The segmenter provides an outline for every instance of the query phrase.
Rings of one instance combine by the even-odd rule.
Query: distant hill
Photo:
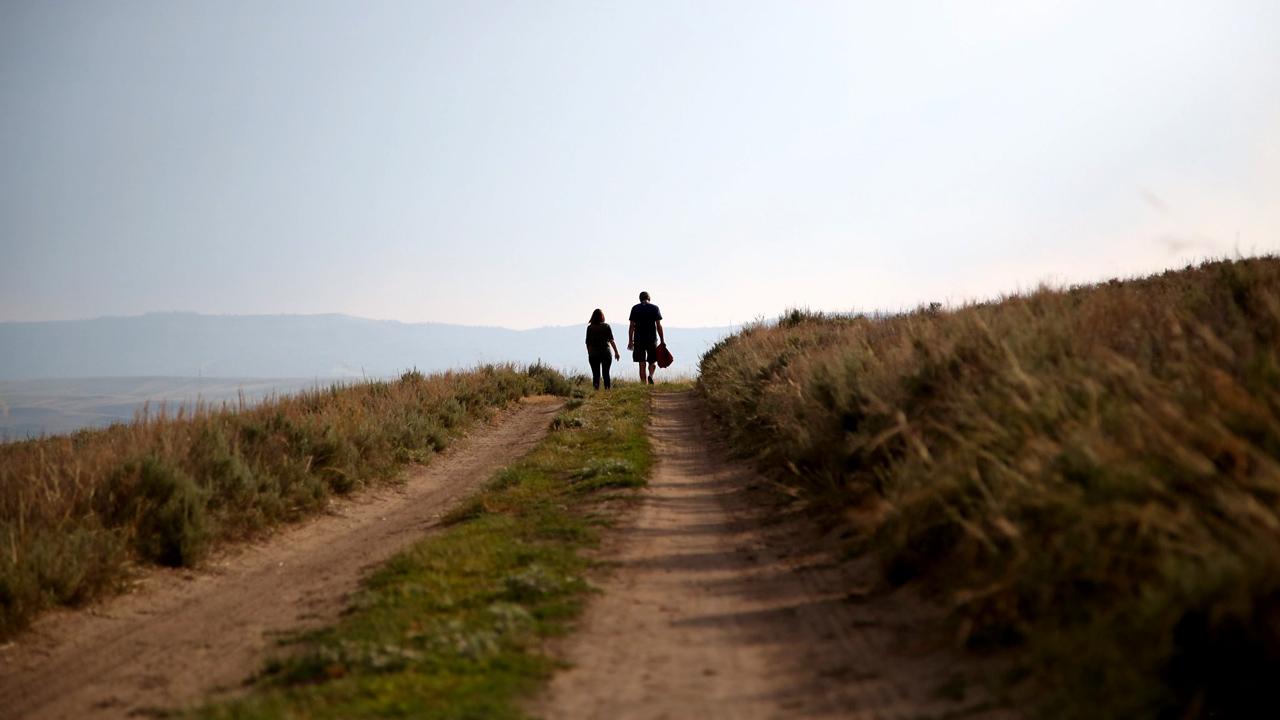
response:
[[[551,327],[522,331],[501,328],[377,321],[340,315],[211,316],[189,313],[165,313],[75,321],[0,323],[0,441],[64,432],[129,420],[144,407],[172,410],[199,400],[216,403],[257,400],[269,395],[340,380],[391,376],[413,367],[428,372],[492,362],[530,363],[539,360],[566,371],[589,373],[583,345],[585,326]],[[700,355],[716,341],[737,329],[729,328],[666,328],[667,338],[678,360],[667,373],[692,375]],[[615,376],[631,377],[634,367],[625,353],[626,323],[612,323],[624,360],[615,366]]]
[[[113,317],[73,321],[0,323],[0,380],[158,376],[238,378],[339,378],[388,376],[410,368],[433,371],[491,362],[542,362],[570,371],[589,372],[583,346],[584,326],[549,327],[520,331],[501,328],[370,320],[342,315],[291,315],[213,316],[190,313],[163,313],[129,317]],[[699,356],[717,340],[735,331],[736,328],[667,328],[667,339],[677,358],[672,374],[694,374]],[[626,322],[612,324],[625,360],[618,374],[632,369],[625,354]]]

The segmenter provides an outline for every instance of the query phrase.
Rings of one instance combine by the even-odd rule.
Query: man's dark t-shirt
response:
[[[657,305],[650,303],[640,302],[631,309],[629,320],[635,323],[634,343],[637,348],[653,348],[657,346],[657,337],[656,322],[663,318]]]
[[[611,355],[609,344],[614,338],[610,325],[606,323],[596,323],[587,325],[586,334],[586,343],[590,357],[603,357]]]

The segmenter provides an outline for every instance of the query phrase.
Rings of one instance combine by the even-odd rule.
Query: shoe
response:
[[[648,379],[648,383],[649,385],[653,385],[655,384],[653,378],[651,377],[649,378]]]

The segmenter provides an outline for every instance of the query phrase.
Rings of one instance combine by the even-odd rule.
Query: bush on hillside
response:
[[[126,463],[108,478],[104,494],[106,501],[103,514],[111,526],[132,529],[135,549],[141,558],[167,566],[175,567],[192,565],[204,556],[209,538],[209,523],[207,511],[209,490],[200,486],[182,469],[154,454],[149,454],[140,460]]]

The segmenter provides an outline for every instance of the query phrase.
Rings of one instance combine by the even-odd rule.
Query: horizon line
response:
[[[438,326],[475,329],[502,330],[513,332],[528,332],[540,330],[574,327],[588,323],[570,323],[555,325],[543,325],[526,328],[514,328],[506,326],[456,323],[440,321],[409,321],[361,316],[338,312],[292,313],[285,312],[267,313],[208,313],[186,310],[160,310],[129,314],[113,314],[75,318],[32,320],[0,319],[0,325],[73,323],[106,320],[127,320],[161,316],[190,316],[204,318],[341,318],[377,323],[384,323],[408,326]],[[684,330],[723,329],[742,327],[753,320],[721,325],[673,325],[668,328]]]

